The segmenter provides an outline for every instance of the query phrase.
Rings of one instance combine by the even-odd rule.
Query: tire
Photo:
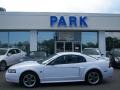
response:
[[[90,85],[95,85],[101,83],[103,78],[102,79],[102,75],[100,71],[96,70],[91,70],[86,74],[85,81]]]
[[[1,61],[0,64],[0,71],[5,71],[7,67],[7,65],[5,61]]]
[[[27,72],[25,72],[21,75],[20,80],[20,84],[24,86],[24,87],[31,88],[35,87],[39,85],[39,80],[40,82],[38,75],[36,73],[29,71]]]

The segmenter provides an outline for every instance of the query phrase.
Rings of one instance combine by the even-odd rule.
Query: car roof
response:
[[[82,50],[87,49],[95,49],[100,50],[97,48],[85,48]]]
[[[60,55],[72,54],[79,55],[84,55],[79,52],[60,52],[55,54]]]

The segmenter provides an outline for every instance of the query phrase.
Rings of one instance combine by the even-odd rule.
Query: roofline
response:
[[[68,16],[77,15],[91,16],[120,16],[120,14],[112,13],[78,13],[64,12],[0,12],[0,15],[13,15],[18,16],[16,15],[20,16],[18,15],[29,16],[37,16],[46,15],[44,16],[52,15],[56,15],[61,16],[62,15],[66,16],[70,15]]]

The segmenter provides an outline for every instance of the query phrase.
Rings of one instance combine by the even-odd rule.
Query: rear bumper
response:
[[[103,71],[103,79],[107,79],[112,78],[113,74],[113,68],[112,67],[110,68],[106,69],[108,70]]]

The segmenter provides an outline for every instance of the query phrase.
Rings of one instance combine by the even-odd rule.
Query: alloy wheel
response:
[[[87,82],[92,85],[96,84],[100,82],[100,76],[98,72],[94,71],[91,72],[90,71],[87,77]]]
[[[23,83],[25,87],[30,87],[28,88],[33,87],[36,85],[37,79],[36,81],[36,76],[34,74],[30,73],[31,74],[26,74],[23,78]]]
[[[3,71],[7,68],[5,67],[7,67],[5,62],[3,60],[0,64],[0,70]]]

